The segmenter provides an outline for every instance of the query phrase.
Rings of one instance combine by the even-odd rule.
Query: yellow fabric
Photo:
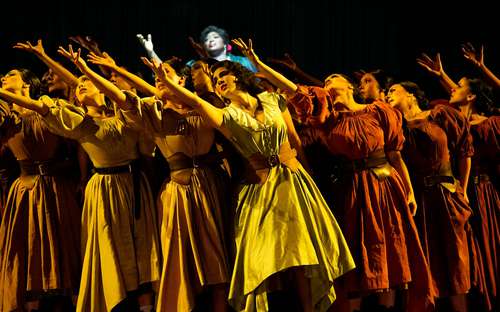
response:
[[[172,172],[169,180],[164,183],[158,199],[163,259],[163,265],[156,310],[164,312],[190,311],[194,309],[196,296],[207,286],[229,282],[227,255],[225,248],[221,213],[224,208],[226,184],[217,168],[200,167],[183,169]],[[181,114],[171,109],[165,109],[162,102],[149,99],[142,100],[135,98],[133,110],[121,111],[125,119],[131,127],[151,134],[166,160],[177,159],[180,153],[190,157],[209,153],[214,141],[214,130],[198,115],[188,112]]]
[[[134,193],[131,173],[105,175],[96,174],[89,180],[85,193],[85,200],[82,216],[82,251],[84,255],[82,275],[77,305],[77,311],[109,311],[127,296],[126,292],[137,289],[140,284],[152,281],[158,281],[160,277],[160,255],[156,217],[151,191],[145,177],[141,175],[141,204],[140,219],[135,219],[133,213]]]
[[[263,184],[247,184],[242,186],[239,193],[235,224],[237,253],[232,276],[229,297],[231,305],[238,311],[268,311],[267,293],[273,290],[273,283],[280,280],[280,273],[292,267],[303,266],[309,279],[315,311],[326,311],[335,298],[333,283],[334,279],[354,268],[355,266],[346,242],[334,217],[314,182],[300,164],[296,173],[282,164],[270,169],[267,179]],[[223,122],[233,135],[232,141],[245,157],[258,153],[267,156],[278,154],[280,145],[287,141],[286,126],[279,108],[279,96],[271,93],[263,93],[258,96],[264,109],[265,120],[261,123],[247,113],[232,105],[225,109]]]
[[[141,203],[139,220],[133,216],[134,194],[133,180],[131,172],[105,175],[96,174],[89,180],[85,192],[85,198],[82,216],[82,241],[83,267],[77,306],[77,311],[109,311],[126,297],[128,291],[136,290],[141,283],[160,280],[160,254],[156,212],[149,185],[145,177],[141,175],[140,188]],[[43,100],[50,108],[49,112],[44,118],[50,129],[59,135],[76,139],[87,153],[95,167],[110,167],[128,164],[139,156],[140,132],[133,129],[123,120],[123,116],[119,113],[112,117],[100,119],[90,117],[80,108],[62,101],[55,101],[43,96]]]
[[[75,293],[79,284],[81,267],[79,243],[80,239],[80,210],[75,198],[75,185],[69,178],[59,175],[54,176],[26,175],[18,178],[12,183],[5,206],[0,208],[0,281],[0,311],[10,311],[22,309],[28,294],[35,296],[46,291],[56,294],[68,294]],[[6,144],[18,160],[38,161],[56,158],[62,142],[61,138],[49,132],[39,115],[30,111],[19,113],[10,111],[4,106],[0,111],[0,148]]]

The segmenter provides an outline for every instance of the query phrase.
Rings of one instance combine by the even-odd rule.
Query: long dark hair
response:
[[[239,89],[247,92],[254,97],[258,94],[265,91],[260,87],[257,77],[255,77],[254,73],[243,66],[241,64],[225,60],[218,62],[211,66],[211,71],[214,72],[218,68],[223,67],[225,68],[235,75],[238,79],[236,83]]]
[[[41,87],[42,85],[40,79],[31,71],[27,69],[23,68],[16,68],[15,70],[19,72],[24,83],[29,84],[30,86],[29,92],[29,96],[33,99],[38,99],[41,95]]]
[[[430,108],[430,105],[424,91],[420,89],[420,88],[416,83],[409,81],[402,81],[404,82],[394,83],[400,85],[409,93],[415,96],[416,99],[419,106],[421,110],[426,110]]]
[[[493,99],[493,93],[492,88],[488,86],[485,82],[480,79],[476,78],[471,78],[473,79],[468,79],[467,78],[470,92],[476,96],[476,99],[474,103],[476,110],[481,114],[487,116],[498,115],[500,114],[500,110],[497,106],[496,108]]]

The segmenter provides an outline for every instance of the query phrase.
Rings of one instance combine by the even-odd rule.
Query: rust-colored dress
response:
[[[0,230],[0,311],[10,311],[23,308],[27,298],[32,300],[45,293],[70,295],[76,293],[79,284],[81,267],[80,254],[80,211],[75,198],[75,186],[70,179],[60,174],[52,175],[38,175],[25,173],[13,182],[4,210]],[[58,147],[62,142],[62,138],[51,133],[39,115],[29,111],[18,113],[3,110],[0,114],[0,141],[7,140],[7,145],[18,161],[57,161],[59,155],[56,154]]]
[[[497,253],[500,249],[499,245],[500,239],[500,199],[498,181],[500,174],[500,116],[493,116],[481,122],[471,126],[471,133],[473,137],[474,153],[468,193],[474,213],[470,221],[474,231],[478,249],[480,261],[476,275],[472,282],[478,288],[484,299],[487,308],[490,309],[497,304],[497,297],[499,257]]]
[[[406,140],[403,152],[411,175],[418,206],[416,220],[425,254],[431,269],[433,283],[439,297],[445,297],[467,293],[470,287],[470,278],[468,236],[470,232],[468,220],[471,214],[471,209],[464,197],[464,191],[461,187],[459,181],[453,178],[452,167],[452,161],[462,157],[471,157],[473,153],[472,140],[469,130],[469,125],[465,118],[456,110],[448,106],[440,105],[429,111],[425,118],[408,121],[405,134]]]
[[[190,311],[195,308],[196,296],[207,286],[229,282],[229,278],[221,215],[224,205],[227,187],[227,183],[214,164],[199,162],[200,157],[205,157],[211,150],[214,140],[214,129],[202,119],[200,115],[191,112],[179,113],[171,109],[164,108],[162,102],[150,97],[142,100],[136,97],[134,110],[122,111],[129,124],[153,136],[156,144],[170,166],[170,178],[165,181],[160,191],[157,203],[160,219],[163,265],[156,311]]]
[[[332,186],[331,190],[335,203],[332,209],[340,224],[356,263],[356,269],[346,274],[343,285],[344,290],[353,295],[409,285],[411,303],[408,305],[417,311],[431,308],[433,300],[433,290],[430,284],[430,275],[414,221],[407,203],[407,193],[402,179],[395,169],[386,163],[386,177],[379,177],[374,170],[349,170],[337,176],[338,180]],[[400,114],[385,103],[376,102],[356,111],[334,111],[323,121],[315,119],[314,135],[328,148],[331,154],[343,159],[343,163],[366,158],[371,154],[392,151],[400,151],[403,146],[402,119]],[[302,117],[316,112],[317,99],[306,87],[300,86],[296,95],[289,100]],[[305,117],[306,122],[312,118]]]
[[[133,169],[128,171],[113,173],[96,173],[91,177],[86,186],[82,216],[82,239],[81,248],[83,256],[82,274],[76,311],[109,311],[127,297],[127,293],[138,289],[141,284],[158,281],[160,277],[160,255],[156,213],[150,187],[144,174],[139,173],[139,183],[135,185]],[[45,96],[40,99],[51,109],[43,118],[53,132],[78,141],[87,153],[95,168],[99,169],[128,166],[139,157],[141,133],[127,126],[120,113],[111,117],[101,118],[93,118],[86,114],[83,108],[72,105],[60,100],[53,100]],[[136,189],[140,198],[136,208]]]

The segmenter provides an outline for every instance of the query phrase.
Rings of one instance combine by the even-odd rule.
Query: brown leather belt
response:
[[[474,183],[476,184],[480,184],[482,182],[486,182],[490,181],[490,179],[489,175],[485,174],[480,174],[475,176],[474,177]]]
[[[278,154],[267,155],[267,156],[259,153],[255,153],[248,158],[251,167],[255,170],[257,170],[274,167],[281,163],[282,164],[296,157],[297,154],[295,149],[291,148],[291,147],[288,141],[281,145]]]
[[[376,167],[383,165],[388,163],[384,150],[378,150],[369,154],[368,157],[360,159],[348,161],[343,162],[342,164],[345,170],[356,172],[367,170]]]
[[[169,165],[171,173],[172,172],[188,168],[209,167],[213,165],[221,163],[225,156],[225,152],[218,152],[216,153],[209,153],[200,155],[196,155],[192,157],[187,156],[183,153],[177,153],[171,156],[167,161]]]
[[[141,194],[140,193],[140,168],[138,160],[133,160],[130,164],[126,165],[110,167],[98,168],[93,169],[95,173],[102,175],[116,174],[123,173],[131,173],[132,175],[133,186],[134,194],[134,205],[133,212],[135,219],[139,219],[140,217]]]
[[[50,160],[42,161],[22,160],[18,161],[20,168],[21,172],[21,176],[37,175],[44,176],[52,176],[68,174],[68,169],[72,168],[72,162],[68,160]]]
[[[448,183],[452,184],[455,183],[455,180],[453,176],[446,176],[436,175],[434,176],[428,176],[424,177],[424,185],[425,187],[429,187],[433,186],[437,184],[444,183]]]
[[[425,187],[432,187],[438,184],[446,188],[452,192],[455,192],[456,188],[456,181],[453,175],[451,168],[451,164],[443,164],[437,173],[438,174],[426,176],[422,179]]]

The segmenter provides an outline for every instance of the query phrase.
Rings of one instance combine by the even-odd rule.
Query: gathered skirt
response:
[[[279,284],[280,274],[286,270],[295,267],[304,267],[306,276],[310,282],[313,303],[316,311],[326,311],[336,298],[333,282],[337,278],[355,267],[350,251],[335,218],[313,180],[300,165],[296,172],[284,166],[279,165],[270,169],[267,179],[263,184],[244,184],[239,192],[235,223],[236,255],[229,293],[230,304],[238,311],[268,311],[267,293],[272,291],[275,284]]]
[[[77,311],[99,312],[109,311],[127,297],[127,293],[138,289],[139,285],[150,282],[158,281],[160,277],[160,254],[156,211],[148,182],[142,173],[140,178],[140,214],[138,219],[134,214],[134,186],[131,172],[116,174],[94,174],[89,181],[86,188],[82,218],[82,252],[84,256],[83,261],[82,275],[77,305]]]
[[[0,226],[0,311],[10,311],[22,308],[27,298],[35,299],[44,293],[72,295],[76,293],[79,285],[81,268],[80,239],[80,211],[75,198],[75,187],[71,181],[63,177],[34,175],[20,177],[13,182],[4,208]]]

